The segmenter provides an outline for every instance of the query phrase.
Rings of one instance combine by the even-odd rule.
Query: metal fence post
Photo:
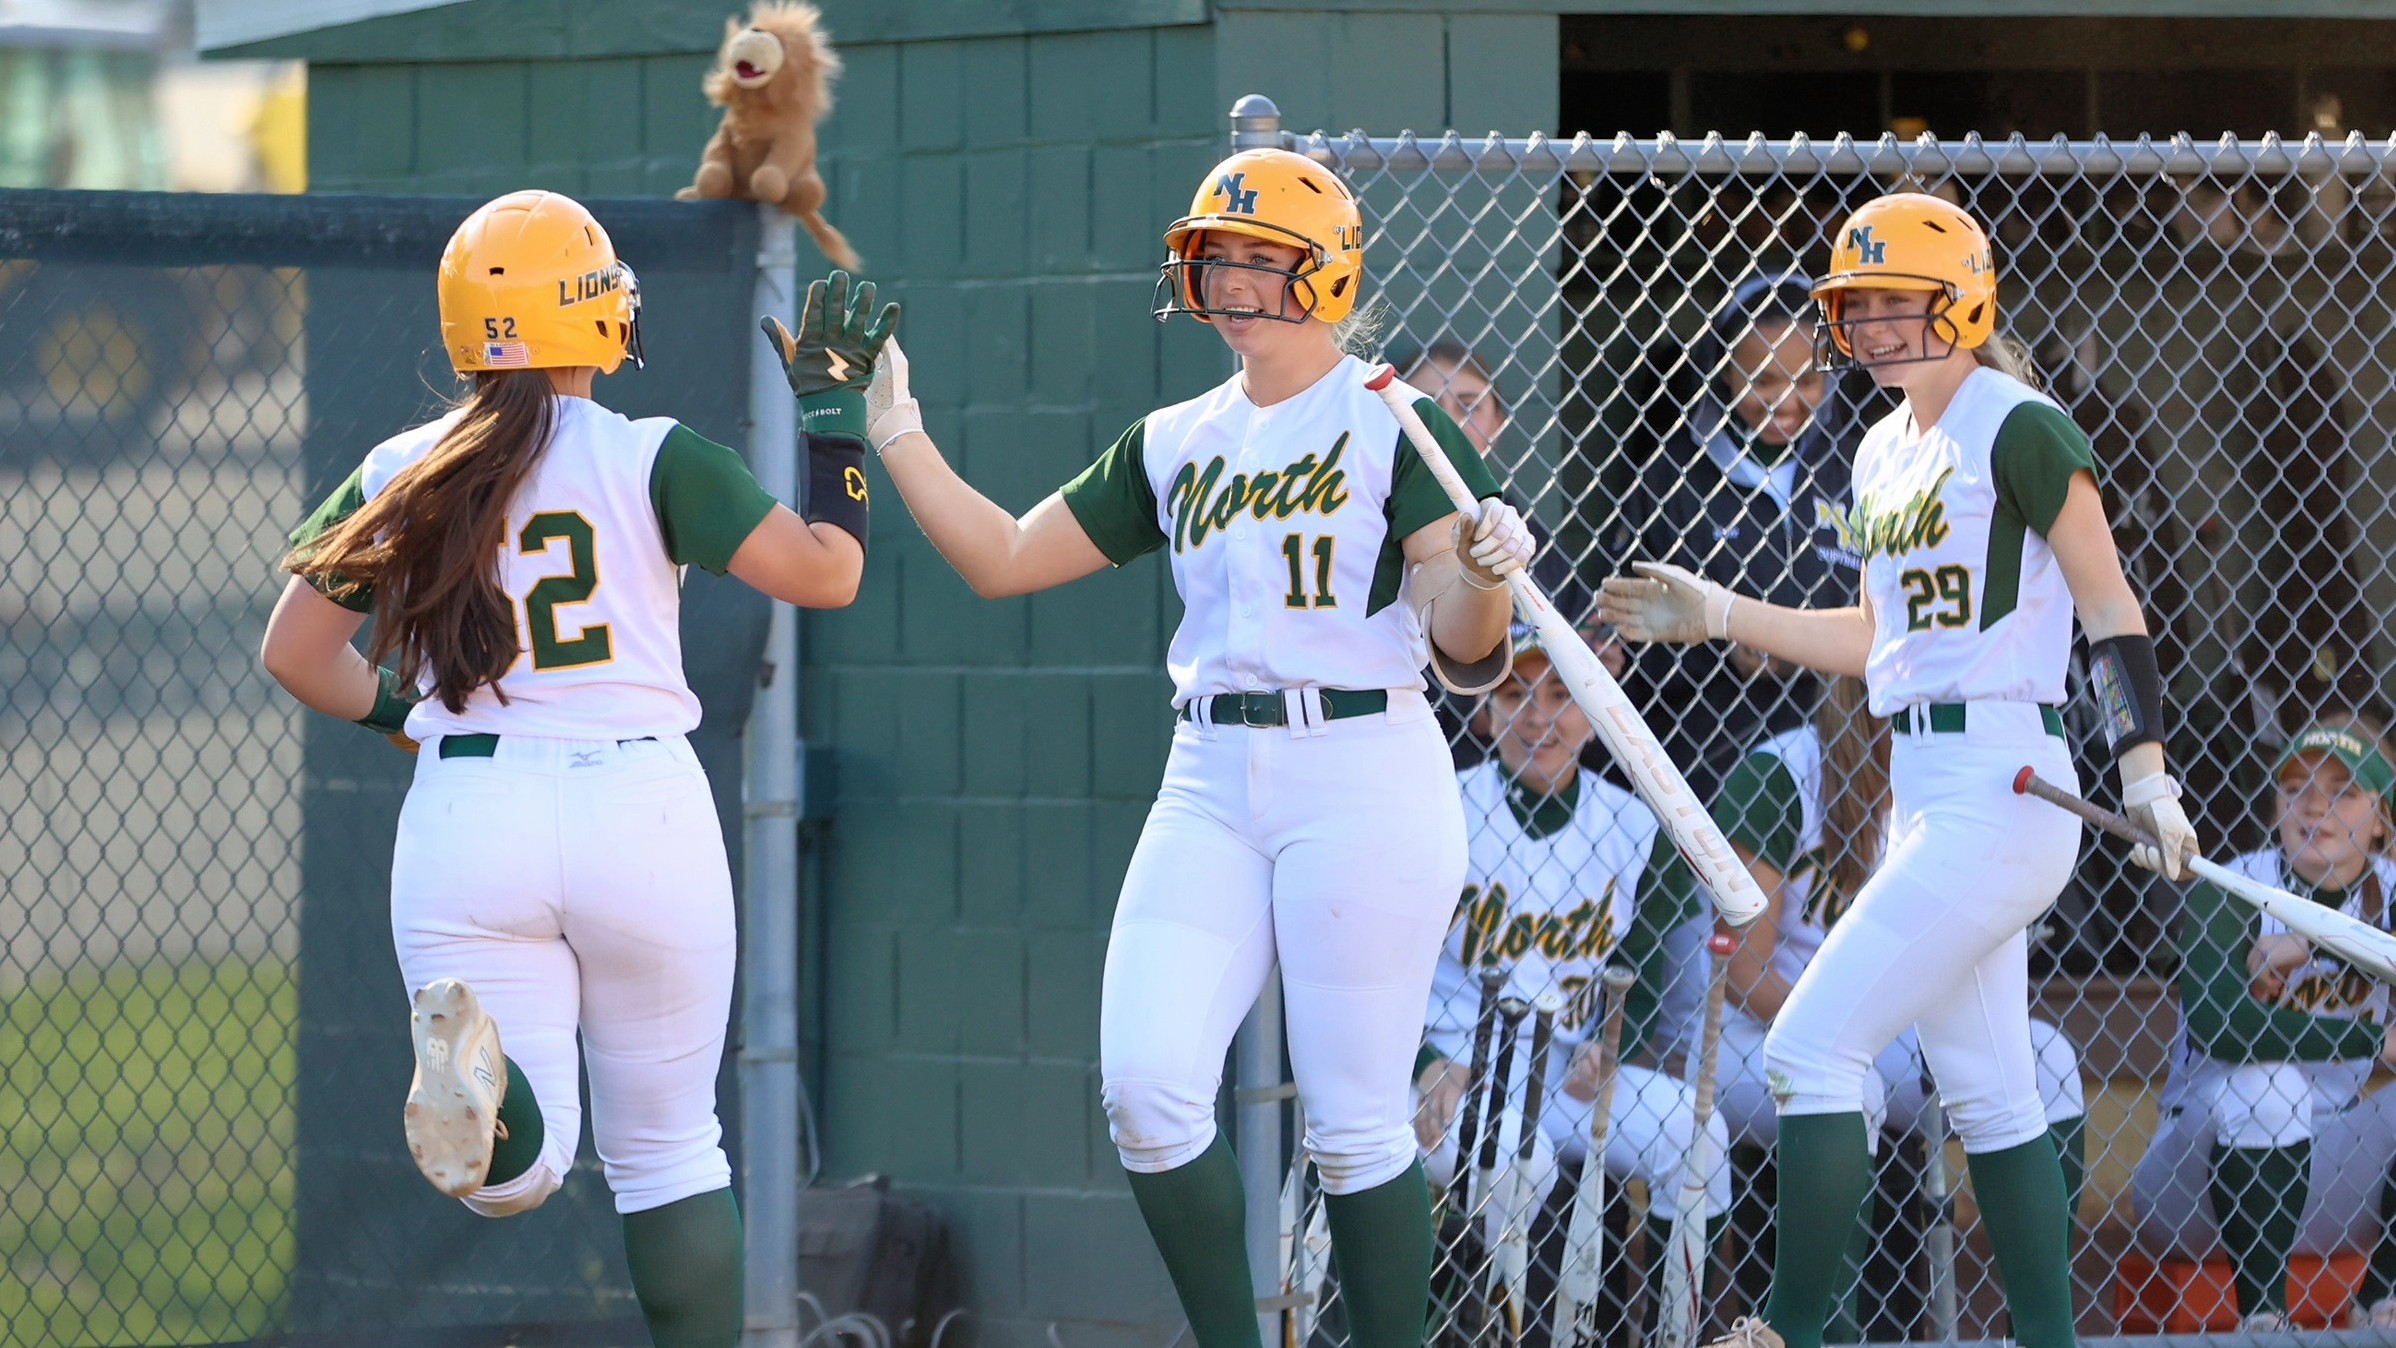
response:
[[[789,604],[775,603],[771,614],[762,683],[747,726],[745,793],[745,910],[743,1046],[740,1058],[746,1259],[744,1348],[797,1348],[798,1326],[797,826],[801,747],[798,741],[798,614]],[[766,342],[753,340],[749,399],[751,468],[765,489],[794,510],[798,505],[796,409],[779,364]],[[796,325],[794,221],[780,209],[762,204],[753,310]]]
[[[1246,1237],[1255,1293],[1260,1301],[1278,1297],[1281,1289],[1279,1212],[1283,1161],[1282,1100],[1295,1093],[1284,1082],[1282,1000],[1277,966],[1241,1028],[1236,1043],[1236,1144],[1246,1193]],[[1282,142],[1278,106],[1260,93],[1242,96],[1231,109],[1233,149],[1278,148]],[[1259,1312],[1260,1329],[1265,1342],[1278,1343],[1280,1312]]]

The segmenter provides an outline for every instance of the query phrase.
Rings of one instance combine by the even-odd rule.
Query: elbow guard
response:
[[[2124,635],[2091,642],[2091,686],[2108,746],[2115,755],[2143,742],[2166,743],[2162,706],[2163,685],[2152,640],[2144,635]]]
[[[801,514],[809,523],[828,523],[851,534],[863,549],[869,536],[869,493],[864,468],[866,448],[863,440],[847,435],[827,435],[810,432],[805,436],[808,470]]]

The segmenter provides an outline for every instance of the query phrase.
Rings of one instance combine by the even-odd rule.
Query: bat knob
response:
[[[1718,932],[1709,939],[1709,948],[1716,957],[1728,957],[1736,951],[1738,944],[1737,938],[1728,933]]]
[[[2023,766],[2013,780],[2012,788],[2015,794],[2024,794],[2028,792],[2031,781],[2035,779],[2035,769],[2031,766]]]
[[[1621,965],[1610,965],[1604,970],[1603,981],[1608,987],[1618,991],[1629,986],[1635,981],[1636,975],[1631,969]]]
[[[1381,364],[1375,368],[1366,380],[1364,385],[1368,390],[1377,392],[1386,387],[1395,377],[1394,367],[1388,364]]]

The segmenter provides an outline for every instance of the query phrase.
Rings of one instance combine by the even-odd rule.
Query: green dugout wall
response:
[[[804,621],[803,732],[837,762],[837,812],[812,885],[804,1034],[830,1178],[882,1171],[952,1215],[985,1344],[1044,1344],[1053,1321],[1068,1348],[1104,1342],[1159,1348],[1181,1318],[1131,1202],[1096,1100],[1097,990],[1115,891],[1160,772],[1170,727],[1162,655],[1179,608],[1156,558],[1029,600],[979,601],[947,570],[888,493],[857,606]],[[832,2],[824,7],[848,68],[822,139],[832,215],[908,310],[903,332],[933,432],[971,480],[1009,508],[1025,509],[1084,465],[1132,419],[1228,374],[1221,346],[1193,322],[1160,327],[1147,313],[1161,233],[1226,146],[1230,103],[1247,91],[1272,95],[1292,128],[1546,128],[1556,115],[1557,19],[1545,13],[1213,10],[1200,0],[993,4]],[[532,185],[585,194],[666,194],[687,181],[716,118],[697,90],[731,4],[478,0],[230,49],[308,57],[313,190],[490,194]]]

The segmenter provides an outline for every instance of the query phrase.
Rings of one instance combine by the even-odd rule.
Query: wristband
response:
[[[1728,638],[1729,615],[1735,595],[1727,586],[1714,585],[1707,590],[1705,600],[1705,622],[1709,639],[1724,640]]]
[[[422,697],[421,692],[403,684],[398,674],[391,669],[378,667],[376,671],[378,684],[377,696],[370,713],[354,722],[377,733],[388,736],[402,733],[409,712]]]
[[[869,536],[869,490],[863,467],[866,449],[862,436],[826,435],[810,432],[806,437],[808,474],[801,516],[811,523],[828,523],[851,534],[863,548]]]
[[[800,428],[806,436],[835,435],[853,437],[861,441],[867,437],[868,415],[866,396],[863,392],[843,386],[799,398]]]
[[[2165,743],[2162,703],[2162,682],[2151,638],[2141,634],[2127,634],[2091,642],[2090,681],[2108,747],[2117,755],[2141,743]]]

